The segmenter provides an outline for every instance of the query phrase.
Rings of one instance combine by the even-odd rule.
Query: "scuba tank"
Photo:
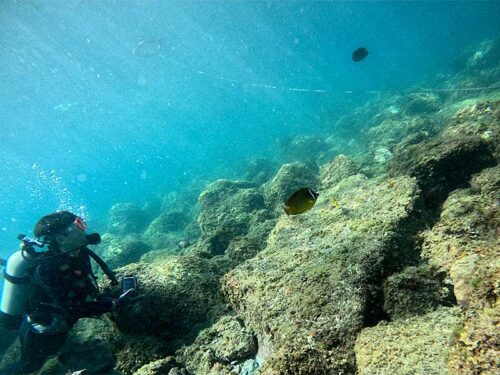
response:
[[[22,234],[17,237],[22,242],[21,249],[10,256],[5,263],[3,275],[4,280],[0,303],[0,327],[11,330],[18,329],[24,315],[27,301],[30,295],[31,289],[31,283],[33,271],[37,265],[76,250],[75,249],[49,256],[43,252],[37,252],[34,248],[35,246],[41,248],[45,246],[45,243],[28,237]],[[77,248],[82,250],[96,262],[111,281],[111,285],[119,285],[114,273],[104,261],[100,257],[87,247]],[[100,234],[94,233],[87,236],[87,244],[95,245],[100,242]],[[0,265],[2,264],[2,260],[0,260]]]
[[[3,273],[4,280],[0,304],[0,326],[7,329],[17,329],[23,317],[26,302],[30,292],[31,273],[35,264],[33,261],[38,255],[33,248],[33,246],[42,247],[44,244],[20,234],[18,238],[22,241],[21,249],[10,256],[6,262]]]

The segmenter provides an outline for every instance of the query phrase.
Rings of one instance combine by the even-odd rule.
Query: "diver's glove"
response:
[[[115,311],[126,306],[128,306],[136,303],[144,299],[145,295],[144,294],[140,294],[138,295],[135,290],[136,289],[129,289],[118,297],[117,299],[113,300],[113,311]]]
[[[31,325],[32,330],[40,334],[48,334],[46,335],[63,333],[69,331],[71,327],[67,320],[61,315],[55,315],[52,321],[49,325],[44,325],[40,323],[34,322],[28,316],[28,321]]]

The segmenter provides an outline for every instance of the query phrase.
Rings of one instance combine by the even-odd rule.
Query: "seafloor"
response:
[[[86,368],[86,374],[192,375],[255,374],[267,375],[400,374],[499,374],[500,365],[500,310],[499,306],[500,216],[500,40],[484,42],[460,57],[454,74],[437,76],[421,86],[440,88],[432,91],[415,88],[405,93],[383,95],[331,125],[327,136],[299,136],[280,143],[282,166],[267,160],[253,160],[241,180],[195,181],[182,192],[166,194],[163,199],[141,208],[129,203],[116,204],[109,213],[109,225],[99,252],[120,275],[136,275],[145,300],[116,315],[80,321],[59,353],[47,362],[39,374],[64,374]],[[287,216],[283,211],[283,202],[290,193],[303,185],[316,189],[321,194],[314,208],[303,215]],[[4,333],[0,345],[5,351],[2,366],[19,354],[13,334]],[[100,277],[102,290],[115,294],[104,277]]]

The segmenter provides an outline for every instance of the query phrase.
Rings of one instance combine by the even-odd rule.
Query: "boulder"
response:
[[[139,261],[142,255],[146,253],[151,249],[147,244],[140,240],[140,237],[132,235],[128,235],[123,237],[119,236],[114,236],[106,233],[102,238],[102,242],[99,247],[99,252],[102,257],[110,267],[112,269],[116,268],[135,262]]]
[[[145,228],[148,223],[147,214],[139,207],[132,203],[120,203],[113,205],[108,214],[107,232],[117,235],[124,235],[141,232]]]
[[[272,161],[265,159],[253,159],[249,164],[244,174],[243,179],[259,185],[263,184],[267,181],[275,174],[276,166]]]
[[[442,105],[442,101],[440,97],[434,93],[430,92],[420,92],[416,93],[413,93],[406,96],[402,108],[405,114],[411,116],[417,115],[428,114],[438,111]]]
[[[309,187],[314,190],[318,188],[319,184],[317,173],[309,167],[302,163],[294,163],[292,164],[284,164],[279,170],[274,178],[263,186],[263,193],[266,207],[276,215],[283,214],[283,210],[284,204],[289,195],[300,188],[305,187]]]
[[[180,350],[176,354],[176,358],[184,363],[186,368],[190,373],[197,374],[233,374],[235,369],[240,367],[247,359],[255,356],[257,352],[257,347],[256,338],[244,326],[242,321],[234,316],[225,316],[208,329],[202,331],[195,340],[193,344]]]
[[[448,358],[452,351],[452,344],[451,340],[461,322],[460,317],[460,309],[442,307],[423,316],[417,316],[392,322],[380,322],[377,326],[363,329],[357,339],[355,346],[357,369],[357,374],[362,375],[387,374],[410,375],[426,375],[430,374],[445,375],[452,373],[448,369]]]
[[[446,282],[446,273],[442,272],[438,272],[425,265],[419,267],[411,266],[406,268],[402,271],[392,275],[384,281],[384,310],[388,315],[391,320],[400,319],[417,315],[423,315],[434,310],[440,306],[452,306],[457,303],[452,293],[452,284]]]
[[[321,189],[324,190],[329,189],[333,187],[341,181],[346,178],[356,174],[359,172],[359,167],[355,161],[345,155],[338,155],[336,158],[325,164],[320,167],[320,173]]]
[[[199,198],[200,210],[198,221],[203,236],[207,237],[213,234],[223,226],[231,227],[237,232],[240,225],[247,226],[248,219],[248,215],[255,211],[264,208],[264,200],[256,185],[250,182],[242,181],[219,180],[209,185],[207,189],[201,193]],[[241,233],[246,232],[243,229]]]
[[[419,192],[414,179],[404,177],[398,179],[393,185],[381,184],[364,179],[358,180],[343,190],[337,185],[337,198],[346,209],[342,210],[324,204],[325,198],[320,197],[315,208],[304,215],[292,217],[281,216],[268,239],[267,247],[253,258],[238,266],[223,277],[223,292],[233,308],[244,320],[246,326],[254,332],[258,340],[260,359],[264,363],[260,374],[303,373],[328,374],[354,371],[354,342],[357,334],[363,327],[383,317],[381,284],[388,262],[393,262],[393,258],[407,257],[404,247],[395,249],[394,244],[404,221],[413,211]]]
[[[130,306],[114,317],[119,329],[127,333],[160,337],[167,341],[183,338],[186,339],[214,318],[224,307],[218,293],[219,287],[220,270],[208,260],[193,256],[177,256],[158,260],[152,263],[135,263],[116,270],[118,277],[126,275],[135,275],[137,279],[139,292],[145,294],[145,299],[140,303]],[[104,283],[105,290],[109,290],[109,284],[106,279]]]
[[[462,306],[464,313],[463,323],[457,337],[453,352],[450,358],[450,373],[469,373],[494,374],[500,363],[497,343],[500,339],[500,333],[497,326],[500,319],[500,289],[498,284],[500,265],[498,258],[498,250],[500,246],[500,207],[499,203],[500,189],[500,165],[486,169],[471,178],[471,188],[457,190],[450,194],[443,206],[439,221],[429,230],[423,233],[422,255],[433,267],[439,267],[446,271],[453,285],[453,292],[458,303]]]

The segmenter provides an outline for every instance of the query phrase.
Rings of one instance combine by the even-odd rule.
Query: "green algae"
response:
[[[448,374],[447,368],[448,358],[450,354],[450,343],[456,331],[456,327],[460,322],[460,310],[456,308],[446,308],[442,307],[425,315],[395,321],[388,323],[381,323],[375,327],[367,328],[361,331],[357,339],[355,349],[358,375],[367,375],[398,374],[402,375]]]

